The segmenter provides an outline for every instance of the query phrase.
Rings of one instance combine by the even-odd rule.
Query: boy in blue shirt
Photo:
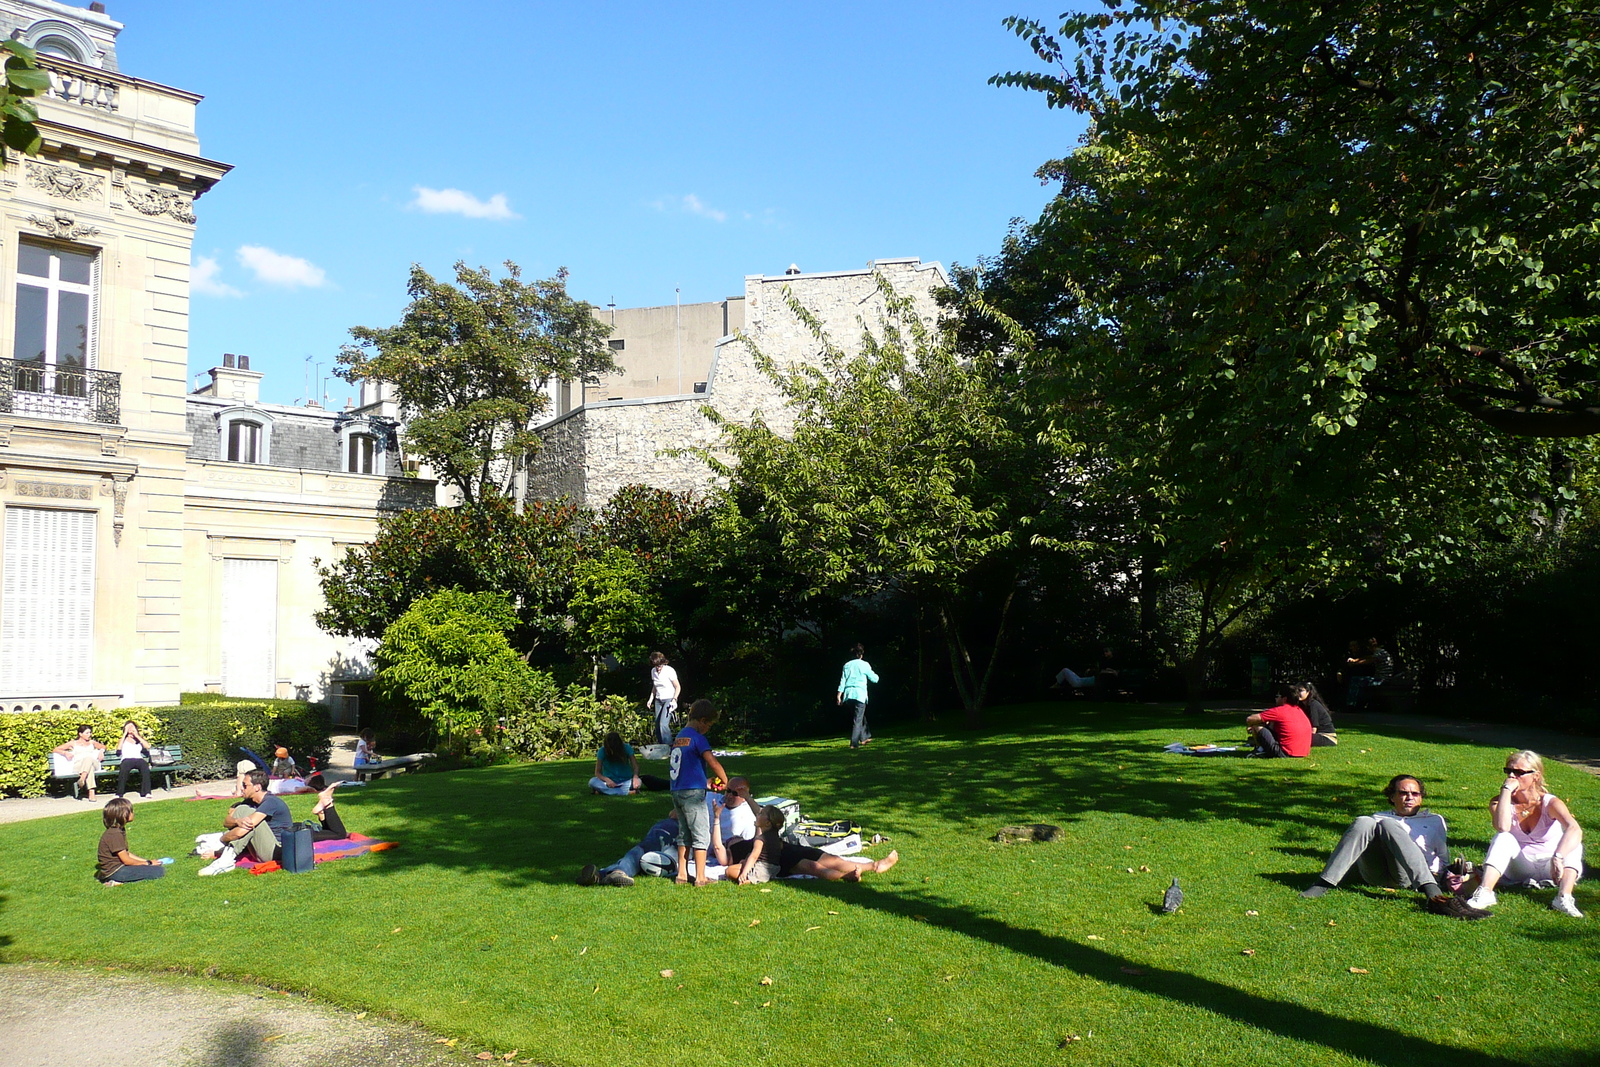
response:
[[[688,880],[687,856],[692,849],[695,865],[695,886],[707,886],[706,854],[711,842],[710,817],[706,801],[708,784],[707,770],[714,772],[714,780],[720,788],[726,781],[724,769],[712,753],[706,736],[720,715],[709,700],[701,699],[692,704],[686,724],[674,739],[669,760],[671,794],[678,814],[679,825],[677,883],[686,884]]]

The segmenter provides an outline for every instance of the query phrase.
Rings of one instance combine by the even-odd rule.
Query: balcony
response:
[[[71,367],[59,367],[38,362],[0,359],[0,414],[12,414],[57,420],[115,425],[120,423],[120,376],[117,372]]]

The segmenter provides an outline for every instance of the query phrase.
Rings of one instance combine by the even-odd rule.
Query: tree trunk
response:
[[[931,667],[927,653],[928,637],[928,630],[925,607],[919,604],[917,611],[916,629],[917,651],[917,666],[915,700],[920,719],[925,722],[934,721]]]
[[[999,625],[985,668],[980,678],[973,665],[970,654],[947,607],[940,606],[939,615],[950,659],[952,674],[965,711],[965,726],[974,729],[982,727],[982,713],[988,689],[999,654],[1005,639],[1009,615],[1017,590],[1017,584],[1014,580],[1002,607]]]

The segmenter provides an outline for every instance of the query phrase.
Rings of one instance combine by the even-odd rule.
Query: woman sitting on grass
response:
[[[157,879],[165,875],[165,867],[161,861],[143,859],[129,851],[126,828],[134,819],[133,805],[127,798],[119,796],[108,801],[103,810],[104,831],[98,845],[96,877],[109,888],[133,881]]]
[[[1535,752],[1524,750],[1512,753],[1505,762],[1505,779],[1498,795],[1489,803],[1494,834],[1488,849],[1480,885],[1469,901],[1475,908],[1490,909],[1497,904],[1496,886],[1537,888],[1558,887],[1549,908],[1575,918],[1584,917],[1575,904],[1573,891],[1583,868],[1582,830],[1563,801],[1546,790],[1542,758]]]
[[[595,775],[588,782],[593,793],[612,796],[622,796],[638,792],[641,783],[636,756],[632,747],[624,742],[618,732],[612,731],[605,735],[602,746],[596,753]]]
[[[787,817],[776,805],[762,808],[757,816],[757,835],[745,859],[727,867],[727,877],[743,884],[770,880],[771,876],[788,877],[793,874],[808,875],[827,880],[861,881],[864,873],[883,873],[897,864],[899,859],[897,849],[881,860],[864,863],[825,853],[821,849],[785,841],[780,836]]]
[[[1338,742],[1336,729],[1331,714],[1313,682],[1307,681],[1295,684],[1291,690],[1294,704],[1302,709],[1313,728],[1312,747],[1323,747],[1336,746]]]

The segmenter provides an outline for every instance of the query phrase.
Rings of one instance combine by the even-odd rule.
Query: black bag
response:
[[[304,873],[312,870],[314,863],[314,844],[311,824],[295,823],[285,832],[281,844],[281,868],[290,873]]]

